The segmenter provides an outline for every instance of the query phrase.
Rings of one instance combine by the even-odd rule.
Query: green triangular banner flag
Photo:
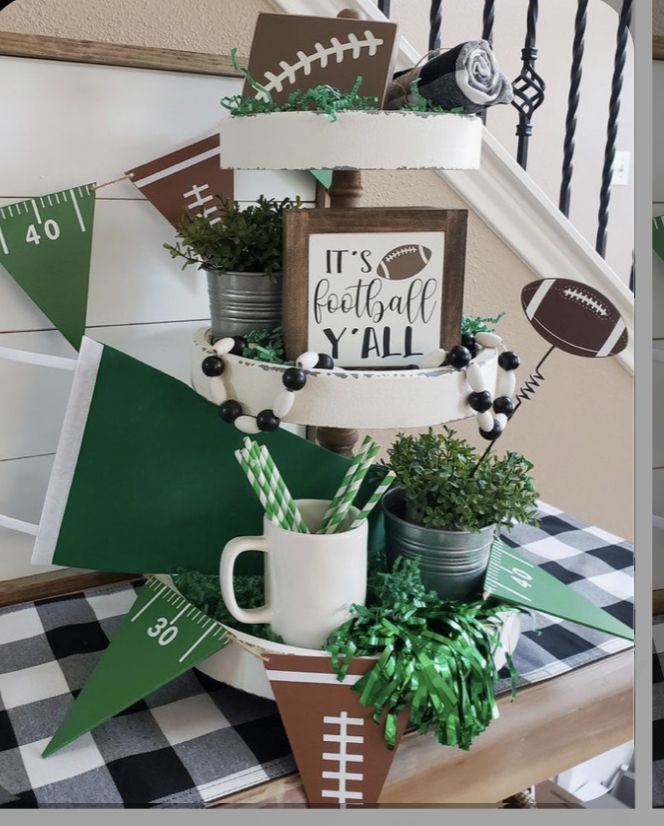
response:
[[[220,420],[217,407],[183,383],[112,348],[84,336],[32,558],[33,564],[53,564],[98,570],[134,573],[168,573],[180,567],[216,575],[224,543],[237,536],[262,534],[263,510],[234,456],[245,438],[235,427]],[[351,461],[281,429],[255,438],[267,445],[294,498],[331,499]],[[249,570],[253,570],[259,556],[248,555]]]
[[[539,611],[629,640],[634,640],[634,632],[629,627],[576,592],[536,565],[532,563],[516,550],[498,540],[493,543],[484,586],[484,598],[492,597],[533,610]]]
[[[77,350],[85,329],[95,202],[95,191],[91,185],[85,185],[38,197],[0,208],[0,263]]]
[[[58,729],[42,754],[47,757],[150,694],[226,646],[229,641],[224,627],[201,612],[161,581],[151,578],[143,589]]]
[[[660,216],[652,219],[653,239],[653,248],[662,259],[664,259],[664,216]]]

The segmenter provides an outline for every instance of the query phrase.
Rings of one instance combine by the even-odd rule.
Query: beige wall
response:
[[[555,353],[546,365],[546,382],[531,404],[525,405],[500,442],[501,448],[518,449],[535,462],[539,490],[546,500],[621,536],[632,537],[632,379],[616,361],[596,362]],[[270,8],[265,0],[127,0],[16,0],[0,14],[0,29],[79,38],[213,52],[227,52],[233,45],[247,51],[256,13]],[[470,217],[465,313],[492,314],[505,309],[508,314],[500,327],[509,344],[522,355],[522,378],[537,362],[547,347],[525,321],[519,305],[520,288],[533,277],[527,268],[473,213]],[[365,173],[366,205],[435,205],[439,207],[463,207],[461,200],[432,172]],[[458,428],[481,446],[472,421]],[[381,440],[387,445],[391,433],[382,433]]]
[[[664,4],[663,0],[653,0],[653,33],[659,36],[664,36]]]

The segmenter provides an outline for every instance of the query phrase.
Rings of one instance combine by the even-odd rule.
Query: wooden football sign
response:
[[[396,750],[389,750],[384,739],[382,724],[374,723],[371,709],[360,704],[358,692],[351,687],[376,664],[374,658],[355,658],[351,664],[348,674],[341,683],[331,667],[329,656],[271,655],[265,659],[265,665],[310,807],[340,807],[376,805]],[[397,746],[408,722],[408,707],[400,713],[397,729]]]
[[[248,68],[252,78],[265,88],[276,103],[283,103],[290,93],[298,89],[306,90],[322,84],[334,86],[344,92],[350,91],[359,75],[362,79],[360,94],[364,96],[376,96],[381,105],[391,76],[396,47],[397,24],[353,19],[261,13],[258,17],[251,48]],[[242,90],[245,95],[262,96],[247,82]]]
[[[463,210],[354,208],[330,209],[289,210],[285,217],[284,304],[287,310],[284,320],[286,355],[291,359],[308,350],[329,354],[338,366],[346,368],[397,368],[420,363],[424,355],[442,346],[448,350],[460,340],[464,277],[467,212]]]

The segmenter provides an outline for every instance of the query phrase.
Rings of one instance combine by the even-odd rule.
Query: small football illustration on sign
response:
[[[590,286],[578,281],[559,278],[551,278],[529,283],[523,289],[521,295],[522,306],[529,321],[546,341],[569,354],[586,357],[605,357],[617,355],[626,348],[628,341],[626,324],[617,309],[606,297]]]
[[[243,93],[265,99],[271,97],[277,105],[283,103],[292,91],[307,90],[322,84],[334,86],[344,92],[350,91],[358,77],[362,78],[360,93],[364,96],[376,96],[381,104],[391,72],[396,40],[396,24],[352,19],[261,13],[258,18],[250,53],[249,74],[265,90],[257,92],[247,80]]]
[[[401,245],[389,251],[382,259],[378,265],[376,273],[383,278],[393,280],[401,280],[410,278],[420,273],[431,259],[431,251],[428,247],[420,245]]]

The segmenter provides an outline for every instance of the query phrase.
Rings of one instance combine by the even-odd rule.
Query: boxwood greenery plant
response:
[[[455,431],[445,427],[442,433],[435,434],[431,428],[426,434],[414,435],[400,434],[388,452],[391,466],[397,476],[397,483],[405,491],[407,520],[423,527],[451,531],[477,531],[492,524],[508,526],[515,520],[527,524],[536,524],[536,500],[538,496],[531,475],[533,465],[519,453],[509,452],[503,456],[489,455],[478,465],[481,457],[466,440],[456,436]]]
[[[282,271],[283,246],[283,213],[287,209],[300,207],[300,199],[268,199],[261,195],[256,203],[242,209],[237,202],[230,202],[217,199],[223,207],[223,220],[213,223],[205,217],[185,213],[179,225],[176,245],[163,244],[173,258],[184,259],[183,269],[191,265],[196,265],[201,269],[223,272],[258,272],[270,275]]]

